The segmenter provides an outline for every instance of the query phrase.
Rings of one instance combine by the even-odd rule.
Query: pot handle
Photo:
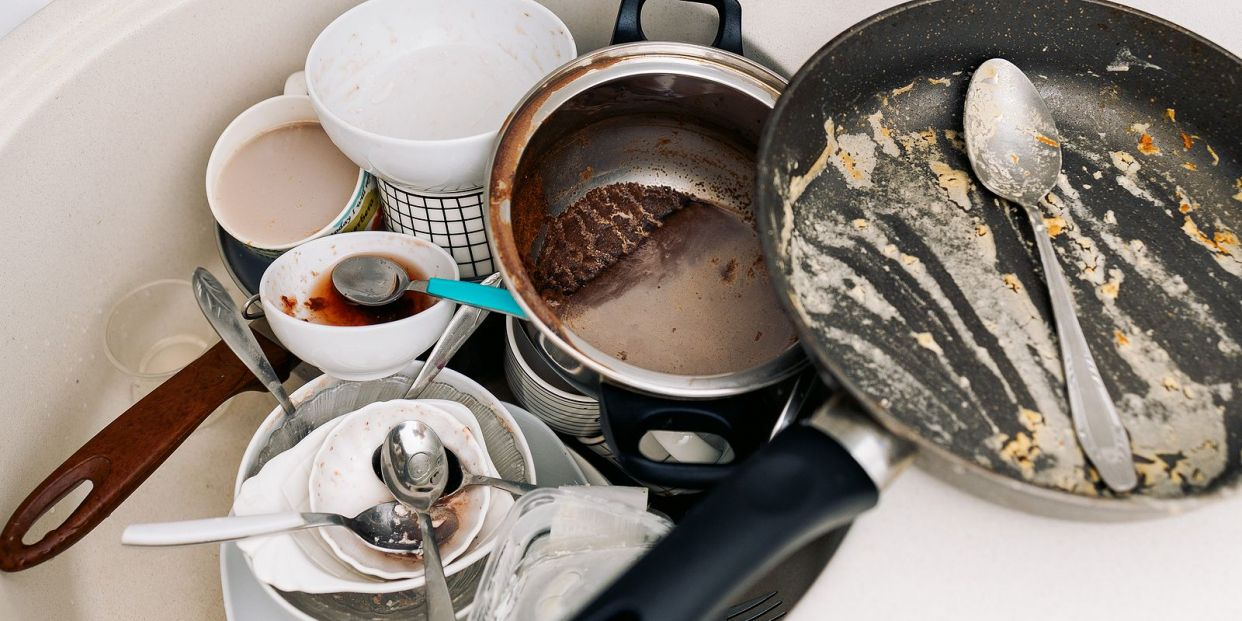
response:
[[[263,386],[223,341],[219,342],[126,411],[88,441],[36,487],[21,503],[0,532],[0,571],[15,572],[30,568],[59,554],[86,535],[106,518],[165,461],[212,412],[231,397],[242,392],[262,390]],[[87,495],[62,523],[36,542],[26,544],[23,539],[39,518],[70,492],[88,480],[93,486]],[[284,379],[298,360],[281,346],[255,332],[263,353]]]
[[[640,394],[601,382],[599,389],[602,431],[623,470],[643,482],[678,488],[700,489],[712,486],[732,473],[741,461],[755,452],[770,436],[776,409],[769,401],[770,393],[766,390],[721,399],[692,401],[673,400]],[[728,441],[736,456],[733,463],[722,464],[657,462],[642,455],[639,446],[646,433],[654,430],[713,433]]]
[[[830,413],[832,417],[844,416],[846,426],[856,424],[851,434],[830,436],[814,421],[834,405],[827,405],[809,423],[794,423],[739,469],[734,476],[720,483],[661,541],[574,617],[576,621],[685,621],[723,618],[724,607],[780,562],[814,538],[847,523],[876,504],[879,490],[906,455],[904,448],[855,411]],[[877,461],[876,445],[884,447]]]
[[[684,0],[713,6],[717,11],[719,24],[716,36],[711,46],[739,55],[743,55],[743,49],[741,31],[741,6],[738,0]],[[641,26],[641,10],[646,0],[623,0],[621,4],[611,41],[611,44],[638,42],[647,40]]]

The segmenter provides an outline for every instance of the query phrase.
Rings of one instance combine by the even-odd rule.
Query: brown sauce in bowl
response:
[[[438,299],[419,292],[407,291],[394,302],[381,306],[364,306],[353,303],[335,289],[329,272],[318,274],[307,297],[302,300],[282,295],[280,307],[288,315],[314,324],[350,327],[374,325],[400,320],[414,315],[434,305]],[[425,280],[426,276],[420,269],[395,257],[387,256],[404,268],[411,280]]]

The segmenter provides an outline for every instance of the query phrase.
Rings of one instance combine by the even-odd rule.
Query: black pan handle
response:
[[[743,49],[741,31],[741,6],[738,0],[684,0],[713,6],[717,11],[719,23],[716,36],[711,46],[739,55],[743,55]],[[622,0],[611,42],[613,44],[647,41],[641,26],[641,10],[646,0]]]
[[[817,429],[799,421],[778,435],[769,445],[737,470],[736,475],[718,484],[673,531],[574,618],[578,621],[685,621],[723,618],[724,607],[764,574],[809,541],[852,520],[878,502],[878,488],[868,473],[841,443]]]
[[[712,486],[732,473],[740,462],[758,450],[769,437],[780,407],[773,398],[775,388],[722,399],[692,401],[673,400],[636,393],[601,382],[598,393],[601,413],[601,425],[605,438],[623,470],[640,481],[677,488],[700,489]],[[732,462],[724,464],[661,462],[647,458],[639,451],[640,440],[651,430],[661,430],[711,433],[726,439],[736,455]]]

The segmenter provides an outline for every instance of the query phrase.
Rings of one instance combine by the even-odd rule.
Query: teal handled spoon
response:
[[[469,282],[437,278],[425,280],[411,280],[405,270],[395,262],[384,257],[369,255],[357,255],[346,258],[334,267],[332,275],[333,286],[348,300],[363,306],[379,306],[393,302],[408,290],[420,292],[432,296],[525,319],[524,312],[507,289]]]

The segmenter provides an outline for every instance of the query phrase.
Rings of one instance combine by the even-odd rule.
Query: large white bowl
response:
[[[408,235],[386,232],[356,232],[334,235],[314,240],[286,252],[268,267],[260,281],[259,294],[264,312],[278,339],[300,359],[321,369],[328,375],[342,379],[360,381],[382,378],[398,372],[433,345],[444,331],[453,315],[455,304],[442,299],[429,308],[409,317],[386,323],[367,326],[334,326],[310,323],[286,314],[281,307],[282,295],[302,300],[308,297],[313,285],[338,263],[350,256],[360,254],[380,254],[403,260],[420,268],[426,276],[457,280],[459,276],[458,266],[451,255],[433,243]]]
[[[480,43],[497,47],[531,69],[531,84],[576,56],[576,47],[567,27],[554,13],[533,0],[369,0],[344,13],[323,30],[310,49],[306,63],[308,93],[326,132],[339,149],[361,167],[386,180],[415,190],[451,192],[483,186],[487,161],[500,126],[472,136],[438,140],[422,140],[385,136],[361,128],[344,119],[360,85],[378,73],[386,65],[427,47],[458,43]],[[461,94],[437,92],[438,84],[426,83],[424,91],[426,97],[453,97]],[[480,92],[490,87],[483,76],[475,86]],[[508,106],[517,105],[520,94]]]

